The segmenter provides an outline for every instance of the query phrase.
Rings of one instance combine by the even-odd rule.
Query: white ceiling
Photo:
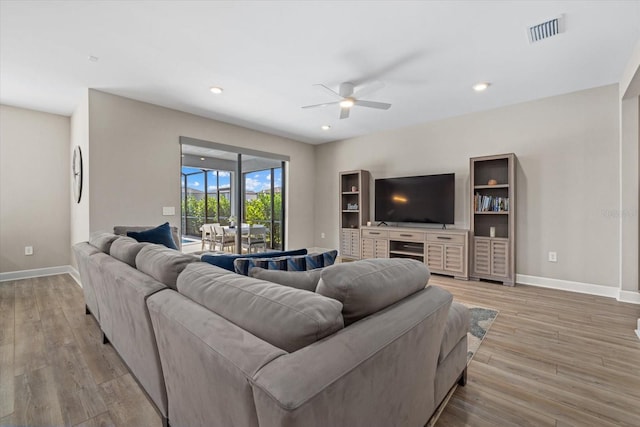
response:
[[[194,1],[0,1],[0,103],[70,116],[87,87],[311,143],[321,143],[493,108],[617,82],[640,36],[640,0],[624,1],[277,1],[246,2]],[[360,84],[379,79],[386,87],[365,98],[394,104],[386,111],[355,107],[349,119],[338,120],[338,106],[302,110],[300,106],[332,100],[312,85],[320,82],[336,90],[340,82],[349,81]],[[526,28],[564,13],[567,32],[532,45],[527,42]],[[481,80],[493,83],[485,93],[474,93],[470,87]],[[223,95],[212,95],[208,89],[213,85],[225,88]],[[329,132],[319,129],[323,123],[333,126]],[[100,58],[96,63],[88,60],[89,54]]]

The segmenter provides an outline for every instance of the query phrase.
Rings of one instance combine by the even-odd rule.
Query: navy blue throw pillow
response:
[[[172,249],[179,250],[172,236],[171,228],[168,222],[167,222],[157,227],[149,230],[138,232],[131,231],[127,232],[127,236],[131,237],[140,242],[146,242],[160,244]]]
[[[234,260],[238,258],[262,258],[277,257],[293,255],[307,255],[307,249],[299,249],[297,250],[264,252],[249,254],[240,254],[218,255],[204,255],[200,258],[202,262],[206,262],[224,269],[234,272]]]

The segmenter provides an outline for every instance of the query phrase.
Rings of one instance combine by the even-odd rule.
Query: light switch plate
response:
[[[175,207],[164,207],[162,208],[163,214],[163,216],[170,216],[175,215]]]

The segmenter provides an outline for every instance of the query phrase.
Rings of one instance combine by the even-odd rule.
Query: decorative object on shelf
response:
[[[494,238],[495,237],[496,237],[495,231],[496,233],[496,228],[492,226],[491,228],[490,226],[490,237]]]
[[[372,222],[371,221],[367,221],[366,225],[369,226],[373,225],[372,224]]]
[[[352,186],[351,189],[352,192],[356,192],[358,191],[358,187],[356,186]]]
[[[82,194],[83,184],[83,162],[81,148],[78,144],[74,149],[73,154],[72,163],[73,185],[74,199],[76,203],[80,203]]]
[[[490,186],[494,186],[498,183],[496,179],[489,179],[488,181],[488,185]]]
[[[347,203],[347,210],[358,210],[358,204],[356,203]]]

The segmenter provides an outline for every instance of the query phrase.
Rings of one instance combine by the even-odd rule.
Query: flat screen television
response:
[[[386,222],[424,223],[441,224],[454,224],[455,186],[455,173],[380,179],[375,179],[375,221]]]

